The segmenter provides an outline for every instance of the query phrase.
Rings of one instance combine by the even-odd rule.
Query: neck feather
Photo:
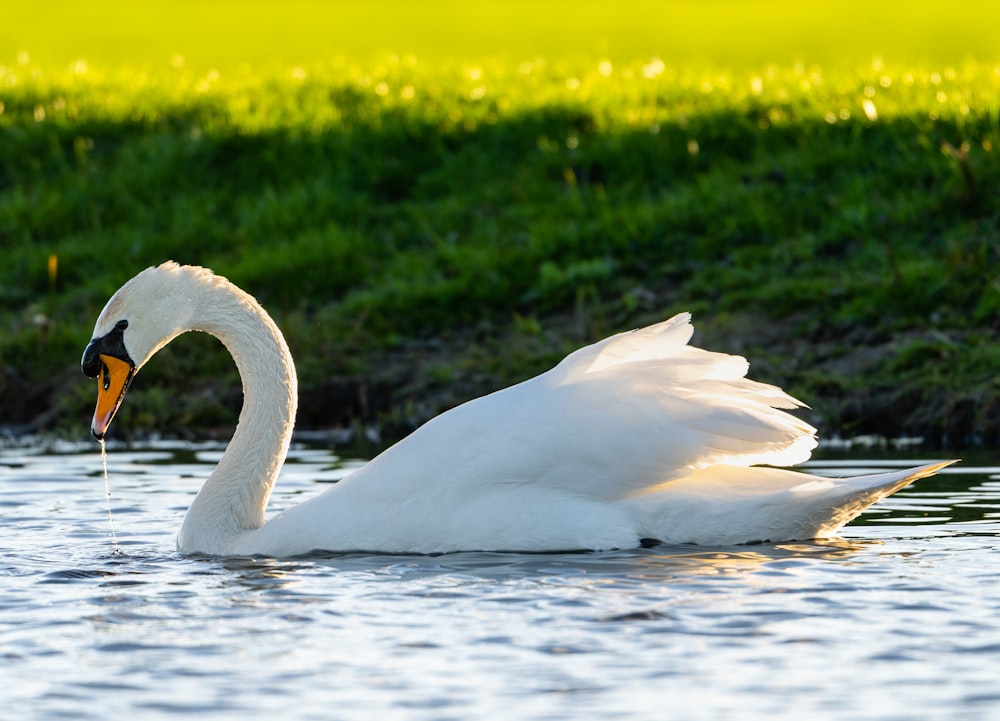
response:
[[[178,544],[181,551],[223,554],[242,533],[262,526],[267,502],[288,450],[297,404],[297,382],[293,361],[281,332],[256,300],[228,282],[219,280],[204,288],[205,296],[199,305],[202,312],[191,329],[207,332],[218,338],[231,353],[237,365],[243,386],[244,400],[236,430],[223,456],[192,504],[181,529]]]

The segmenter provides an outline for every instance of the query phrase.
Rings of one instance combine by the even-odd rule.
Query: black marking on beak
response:
[[[123,334],[128,325],[128,321],[123,319],[119,321],[110,332],[99,338],[93,338],[85,350],[81,360],[81,368],[85,376],[89,378],[98,378],[104,369],[104,378],[107,379],[108,375],[100,358],[102,354],[117,358],[127,363],[134,369],[135,364],[125,348]]]

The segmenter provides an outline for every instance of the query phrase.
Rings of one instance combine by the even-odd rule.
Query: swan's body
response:
[[[546,373],[443,413],[325,492],[264,522],[265,506],[289,445],[296,406],[296,378],[291,355],[276,325],[253,298],[211,271],[169,263],[142,272],[117,291],[101,314],[83,361],[84,371],[102,380],[92,432],[102,438],[134,373],[163,345],[185,330],[202,330],[217,336],[232,353],[243,379],[245,398],[237,429],[222,459],[193,502],[177,538],[180,552],[201,554],[291,556],[316,550],[430,553],[466,550],[552,551],[635,547],[645,538],[668,543],[726,544],[828,537],[872,503],[947,464],[836,481],[754,464],[794,464],[806,460],[815,445],[814,428],[779,409],[800,405],[780,389],[746,379],[746,360],[687,346],[692,330],[687,314],[580,349]]]

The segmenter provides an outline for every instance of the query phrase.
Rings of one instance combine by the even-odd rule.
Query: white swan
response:
[[[687,314],[577,350],[547,373],[444,412],[331,488],[265,522],[265,507],[288,448],[297,404],[296,377],[292,358],[279,329],[254,298],[209,270],[169,262],[136,275],[112,297],[100,315],[81,363],[85,373],[100,380],[92,433],[102,439],[135,373],[161,347],[184,331],[201,330],[217,336],[232,353],[243,381],[245,398],[235,435],[192,504],[177,538],[180,552],[197,554],[291,556],[316,550],[428,553],[468,550],[549,551],[636,547],[646,538],[668,543],[727,544],[827,537],[875,501],[949,464],[938,463],[909,470],[836,480],[750,464],[793,464],[806,460],[815,445],[814,428],[779,409],[801,405],[778,388],[743,378],[749,365],[743,358],[689,347],[692,330]]]

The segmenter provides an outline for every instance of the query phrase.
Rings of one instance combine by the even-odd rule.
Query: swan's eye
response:
[[[128,326],[128,320],[122,319],[116,323],[114,329],[120,331],[125,330]]]

